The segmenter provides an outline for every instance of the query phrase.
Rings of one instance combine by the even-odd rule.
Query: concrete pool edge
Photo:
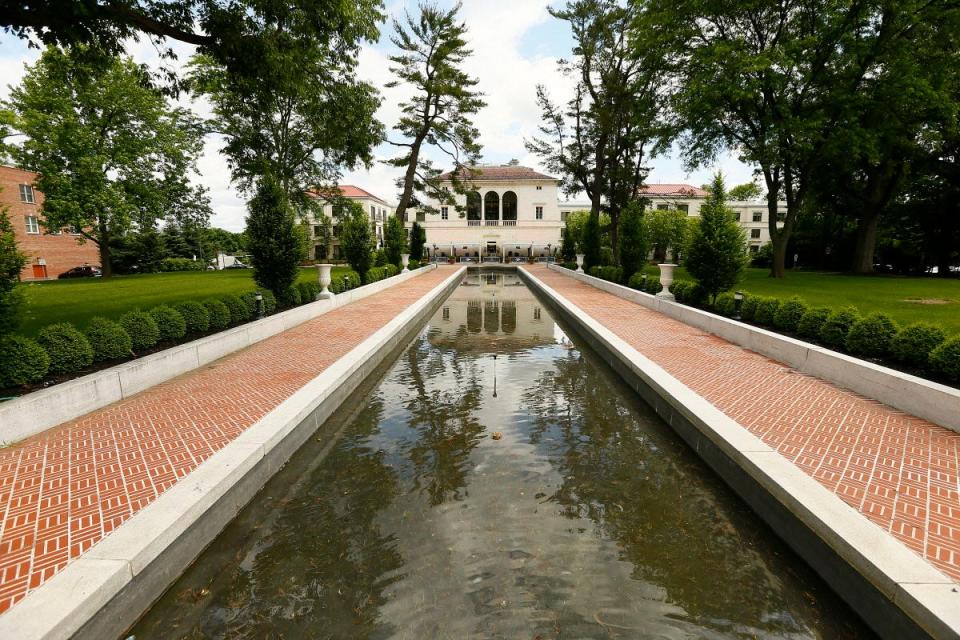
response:
[[[430,265],[341,293],[330,299],[309,303],[181,344],[55,385],[0,404],[0,445],[21,440],[141,392],[151,387],[198,368],[324,314],[436,269],[437,265]]]
[[[467,269],[459,268],[262,418],[101,541],[0,616],[0,636],[21,640],[75,638],[114,638],[129,628],[193,561],[277,471],[371,373],[402,346],[458,285]]]
[[[623,378],[690,445],[703,460],[881,636],[891,638],[960,638],[960,609],[955,605],[960,597],[957,585],[806,474],[591,317],[525,269],[519,269],[525,281]]]

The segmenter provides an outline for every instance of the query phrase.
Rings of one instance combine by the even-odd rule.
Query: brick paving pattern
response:
[[[958,481],[960,434],[897,410],[791,368],[783,364],[541,266],[528,267],[533,274],[737,422],[916,553],[956,581],[960,581],[960,497]]]
[[[332,311],[225,358],[147,390],[142,393],[49,430],[0,451],[0,613],[9,608],[145,506],[332,364],[451,274],[454,268],[442,267],[374,295]]]

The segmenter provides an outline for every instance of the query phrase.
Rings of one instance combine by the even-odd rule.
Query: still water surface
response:
[[[591,353],[572,341],[516,275],[473,271],[390,368],[336,414],[131,632],[139,640],[150,638],[544,638],[866,638],[871,636],[846,607],[698,460],[692,452]]]

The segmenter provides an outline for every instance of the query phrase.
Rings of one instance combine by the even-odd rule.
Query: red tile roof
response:
[[[483,181],[558,181],[558,179],[538,172],[530,168],[517,165],[477,165],[470,168],[474,171],[472,176],[467,168],[461,169],[460,176],[463,180]],[[454,172],[446,172],[439,177],[443,180],[449,180]]]
[[[371,199],[387,206],[391,206],[385,200],[363,189],[353,185],[339,185],[335,188],[338,189],[342,197],[356,199]],[[325,198],[332,198],[335,194],[331,191],[327,191],[311,190],[308,195],[317,196],[321,196]]]
[[[655,196],[694,197],[705,197],[709,196],[709,192],[699,188],[686,184],[679,184],[656,183],[646,185],[640,188],[639,192],[646,195]]]

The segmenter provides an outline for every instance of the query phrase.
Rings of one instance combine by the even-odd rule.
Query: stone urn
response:
[[[331,282],[331,270],[333,265],[329,264],[318,264],[317,266],[319,273],[319,281],[321,289],[317,299],[324,300],[334,298],[334,295],[328,288]]]
[[[674,300],[675,298],[673,294],[669,291],[669,286],[674,282],[673,273],[677,264],[667,263],[665,264],[658,264],[660,271],[660,282],[663,288],[661,292],[657,293],[656,296],[667,300]]]
[[[584,261],[585,257],[585,254],[580,253],[576,254],[576,258],[577,268],[576,273],[584,273],[583,266]]]
[[[402,272],[410,272],[408,267],[410,255],[409,253],[402,253],[401,256]]]

